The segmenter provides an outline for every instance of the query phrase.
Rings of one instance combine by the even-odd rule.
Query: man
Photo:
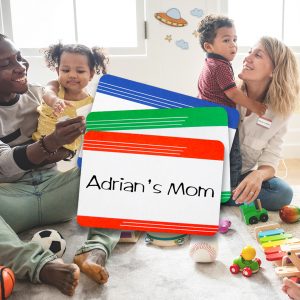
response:
[[[65,221],[71,218],[76,214],[78,198],[79,182],[79,172],[76,168],[63,173],[57,171],[55,163],[68,156],[69,152],[61,146],[71,143],[84,132],[85,128],[84,118],[80,116],[57,124],[54,132],[44,137],[40,141],[33,143],[31,136],[36,129],[38,116],[36,109],[39,105],[43,90],[38,86],[28,85],[27,80],[27,72],[29,65],[14,44],[5,36],[0,33],[0,209],[0,265],[6,265],[13,270],[17,278],[22,279],[26,278],[35,283],[43,282],[55,286],[63,293],[67,295],[73,295],[78,284],[80,270],[95,281],[99,283],[105,283],[108,279],[108,274],[104,266],[107,258],[118,241],[120,233],[112,230],[90,229],[88,240],[77,252],[74,260],[75,264],[66,264],[55,256],[51,251],[44,251],[41,246],[34,242],[22,243],[16,233],[36,226]]]

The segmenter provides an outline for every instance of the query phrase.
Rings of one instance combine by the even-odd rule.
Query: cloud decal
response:
[[[190,47],[189,46],[188,42],[187,42],[182,39],[177,41],[176,42],[176,46],[177,46],[182,49],[185,50],[186,50]]]
[[[204,14],[203,10],[198,8],[194,8],[191,12],[190,11],[191,15],[196,17],[201,18]]]

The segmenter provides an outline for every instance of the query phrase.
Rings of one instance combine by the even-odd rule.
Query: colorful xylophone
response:
[[[273,262],[277,266],[278,266],[275,270],[278,276],[284,277],[285,276],[293,276],[300,277],[300,239],[295,237],[291,234],[286,232],[281,228],[279,224],[271,224],[267,225],[261,226],[255,228],[256,238],[261,245],[266,256],[266,260]]]

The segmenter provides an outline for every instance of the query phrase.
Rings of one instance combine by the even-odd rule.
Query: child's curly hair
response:
[[[217,32],[218,29],[224,27],[233,27],[234,25],[234,21],[225,16],[217,15],[212,15],[212,14],[204,17],[201,21],[197,30],[200,34],[199,40],[202,48],[206,53],[204,46],[205,41],[211,44],[212,44],[216,36]]]
[[[85,55],[87,56],[89,65],[91,71],[95,70],[96,74],[106,74],[107,72],[106,66],[109,60],[105,55],[102,48],[96,47],[92,47],[91,49],[84,45],[80,44],[68,44],[64,45],[61,43],[57,43],[59,44],[54,44],[49,46],[44,52],[44,56],[46,61],[47,67],[53,70],[60,65],[60,59],[63,52],[73,53]]]
[[[6,35],[0,33],[0,41],[2,41],[8,38]]]

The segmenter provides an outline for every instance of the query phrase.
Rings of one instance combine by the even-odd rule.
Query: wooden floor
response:
[[[290,184],[295,185],[300,185],[300,159],[286,159],[280,163],[276,176],[280,177],[285,180]]]

